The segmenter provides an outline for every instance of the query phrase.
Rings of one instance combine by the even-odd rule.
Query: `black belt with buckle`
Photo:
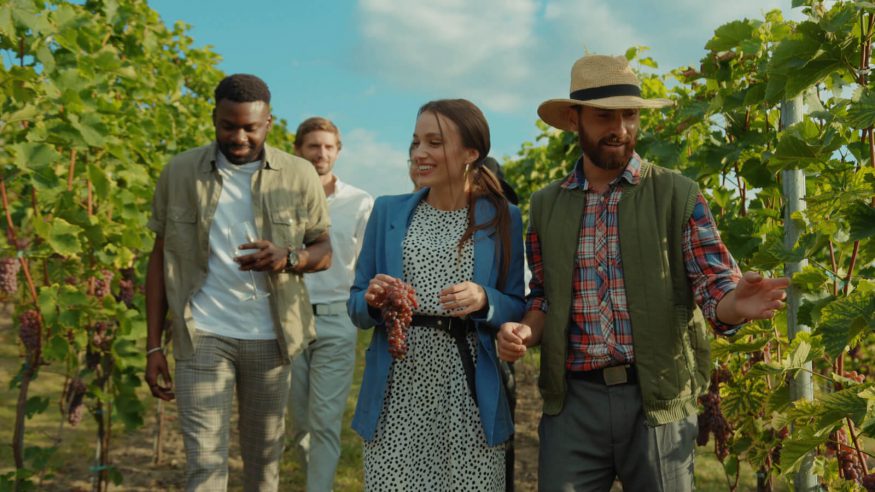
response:
[[[608,386],[623,384],[637,383],[637,372],[634,365],[625,365],[613,366],[585,371],[567,371],[567,377],[571,379],[581,380]]]
[[[469,319],[454,317],[423,315],[414,315],[412,318],[411,326],[420,326],[436,328],[447,332],[454,340],[456,344],[464,370],[469,391],[473,400],[476,405],[475,367],[467,339],[467,334],[474,330],[474,323]]]

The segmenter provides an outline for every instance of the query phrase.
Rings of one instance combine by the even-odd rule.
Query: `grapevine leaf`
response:
[[[847,113],[847,123],[851,126],[858,129],[868,128],[875,125],[875,94],[871,93],[867,93],[857,101],[851,103],[851,106]]]
[[[850,224],[850,240],[854,241],[864,239],[875,236],[875,209],[867,204],[862,202],[858,202],[851,205],[847,211],[847,218]]]
[[[818,396],[818,402],[820,405],[819,426],[821,429],[831,427],[837,422],[842,420],[847,417],[851,419],[855,424],[859,424],[866,415],[867,407],[867,400],[859,396],[860,391],[858,387],[854,387],[835,392]]]
[[[12,17],[12,9],[0,9],[0,33],[10,39],[14,38],[15,34],[15,26]]]
[[[768,339],[762,339],[751,342],[746,342],[740,341],[736,342],[732,342],[725,338],[714,338],[711,343],[711,347],[712,357],[717,358],[721,358],[734,353],[747,353],[759,351],[768,343]]]
[[[84,116],[80,119],[77,115],[70,115],[69,118],[71,124],[81,135],[85,143],[91,146],[100,147],[104,145],[105,141],[104,135],[106,130],[98,118],[92,115]]]
[[[814,449],[818,446],[826,442],[828,435],[814,436],[801,436],[797,437],[792,435],[783,442],[780,458],[781,469],[782,475],[789,475],[797,470],[806,454]]]
[[[858,290],[845,297],[839,298],[825,306],[821,311],[821,320],[815,330],[822,338],[826,353],[832,357],[836,357],[856,338],[873,325],[873,314],[875,314],[875,298],[867,293]]]
[[[36,414],[44,412],[48,408],[50,401],[48,397],[40,396],[29,397],[25,404],[25,414],[28,419],[32,418]]]
[[[715,30],[714,37],[706,43],[705,48],[712,51],[727,51],[739,46],[740,43],[751,38],[755,28],[749,20],[736,20],[723,25],[719,27]]]
[[[782,367],[786,370],[790,370],[802,368],[806,362],[810,360],[811,344],[804,340],[801,340],[797,333],[797,337],[794,341],[791,353],[786,357],[782,363]]]
[[[807,119],[786,129],[780,136],[776,150],[772,156],[772,160],[798,168],[802,168],[813,162],[819,162],[824,159],[824,151],[819,134],[820,132],[815,123]]]
[[[43,143],[19,143],[11,146],[15,153],[15,165],[22,169],[38,169],[57,161],[61,157],[51,146]]]
[[[858,396],[866,400],[867,406],[866,411],[866,415],[860,427],[861,431],[868,437],[875,437],[875,389],[870,386],[858,394]]]
[[[4,123],[11,123],[21,121],[30,120],[39,113],[36,107],[32,105],[27,105],[22,108],[14,112],[4,119]]]
[[[39,236],[41,237],[52,247],[55,252],[64,256],[72,256],[82,252],[82,247],[78,235],[82,232],[81,228],[68,222],[61,218],[55,218],[49,220],[38,218],[34,220],[34,228]]]
[[[766,411],[770,413],[777,412],[785,412],[792,404],[793,400],[791,395],[790,386],[787,384],[783,384],[777,389],[771,392],[768,397],[766,403]]]
[[[799,288],[802,292],[806,292],[810,293],[819,291],[822,287],[829,279],[821,270],[809,265],[804,267],[802,271],[793,275],[792,280],[792,284]]]
[[[57,297],[58,308],[61,310],[71,309],[79,306],[88,305],[89,299],[87,295],[75,286],[67,285],[63,285],[60,290]]]
[[[725,460],[723,464],[724,470],[727,476],[731,477],[736,475],[738,471],[739,463],[738,458],[734,453]]]
[[[43,356],[48,360],[64,360],[68,354],[69,344],[65,338],[61,336],[55,335],[49,338],[43,347]]]
[[[110,183],[104,170],[95,164],[88,164],[88,176],[94,188],[95,196],[102,198],[108,197],[110,192]]]

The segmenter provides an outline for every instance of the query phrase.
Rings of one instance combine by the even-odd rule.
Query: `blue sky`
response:
[[[344,146],[335,169],[340,178],[375,195],[407,193],[406,150],[419,106],[431,99],[451,97],[469,98],[483,110],[491,126],[493,157],[515,156],[523,142],[535,139],[536,106],[545,99],[568,96],[570,65],[585,52],[620,55],[631,45],[646,45],[662,71],[685,65],[697,65],[715,28],[736,18],[760,18],[768,10],[780,8],[786,17],[801,19],[799,9],[791,10],[791,0],[738,0],[715,2],[696,0],[411,0],[241,1],[182,2],[178,0],[153,0],[149,3],[169,26],[180,20],[189,24],[197,46],[210,45],[223,59],[219,67],[228,73],[247,72],[261,76],[272,89],[274,115],[286,119],[293,130],[306,116],[321,115],[332,119],[341,130]]]

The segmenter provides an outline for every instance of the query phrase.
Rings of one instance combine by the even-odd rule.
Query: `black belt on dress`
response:
[[[625,365],[613,366],[585,371],[567,371],[567,377],[571,379],[582,380],[603,385],[610,386],[622,384],[633,384],[637,382],[637,372],[634,365],[628,364]]]
[[[474,363],[467,340],[467,334],[474,330],[474,323],[469,319],[454,317],[423,315],[413,315],[411,325],[414,326],[420,326],[436,328],[447,332],[455,341],[464,370],[469,391],[474,402],[477,403],[476,393],[475,372],[475,367]]]

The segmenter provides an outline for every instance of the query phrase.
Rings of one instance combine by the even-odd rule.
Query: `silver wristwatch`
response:
[[[297,249],[289,248],[287,259],[287,264],[284,269],[288,272],[294,272],[296,271],[295,267],[298,265],[299,259],[299,255]]]

